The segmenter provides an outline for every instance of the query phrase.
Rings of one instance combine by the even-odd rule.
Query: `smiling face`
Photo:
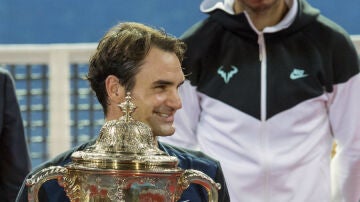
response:
[[[133,114],[134,119],[145,123],[151,127],[152,131],[155,136],[166,136],[171,135],[175,132],[175,128],[173,126],[175,112],[182,107],[178,91],[179,86],[184,82],[184,76],[181,68],[181,64],[175,53],[167,52],[153,46],[150,50],[139,69],[140,70],[135,77],[135,85],[132,91],[131,96],[133,97],[133,101],[137,108]]]

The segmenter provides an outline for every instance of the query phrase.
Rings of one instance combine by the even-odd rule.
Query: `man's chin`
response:
[[[168,127],[166,128],[160,129],[156,131],[153,131],[154,135],[157,136],[170,136],[174,134],[175,132],[175,128],[173,127]]]

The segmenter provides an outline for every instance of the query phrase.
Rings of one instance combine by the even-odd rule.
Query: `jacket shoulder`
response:
[[[184,169],[194,169],[199,170],[205,173],[211,177],[214,178],[219,168],[220,170],[220,165],[219,161],[216,160],[202,152],[201,151],[191,150],[179,147],[164,143],[158,143],[160,144],[160,148],[164,150],[167,153],[172,156],[176,156],[178,158],[179,162],[179,167],[183,168]]]
[[[218,201],[221,202],[226,202],[230,201],[227,187],[220,163],[216,160],[212,158],[204,153],[200,151],[191,150],[179,147],[164,143],[159,142],[159,148],[167,153],[172,156],[176,156],[179,161],[179,167],[183,169],[193,169],[198,170],[206,174],[210,177],[216,182],[221,184],[221,188],[219,192],[219,196]],[[184,193],[183,196],[186,199],[184,196],[192,195],[196,195],[200,193],[207,195],[203,193],[204,190],[200,191],[199,187],[195,189],[194,185],[191,185],[187,192]],[[196,192],[192,194],[191,190]]]
[[[83,150],[84,149],[90,145],[94,144],[94,140],[92,140],[90,141],[75,147],[58,155],[55,157],[41,164],[32,171],[29,175],[30,176],[35,173],[41,170],[42,169],[52,166],[62,166],[70,162],[71,160],[71,156],[74,152]]]

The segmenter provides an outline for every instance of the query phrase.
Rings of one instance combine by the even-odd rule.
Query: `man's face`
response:
[[[246,10],[254,13],[263,12],[267,10],[271,9],[276,6],[280,4],[278,3],[285,1],[283,0],[236,0]]]
[[[151,127],[152,131],[155,136],[166,136],[171,135],[175,132],[175,128],[173,126],[175,112],[182,107],[178,91],[179,86],[184,82],[184,76],[181,68],[181,64],[175,53],[166,52],[158,48],[154,47],[151,48],[149,53],[144,60],[144,63],[140,66],[140,70],[135,77],[135,85],[132,91],[133,102],[138,107],[133,114],[134,119],[145,123]]]

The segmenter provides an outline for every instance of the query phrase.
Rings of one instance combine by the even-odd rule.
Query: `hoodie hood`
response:
[[[219,9],[225,11],[225,12],[230,14],[234,14],[233,6],[234,2],[234,0],[205,0],[200,4],[200,8],[201,12],[208,13],[213,11],[217,9]]]

